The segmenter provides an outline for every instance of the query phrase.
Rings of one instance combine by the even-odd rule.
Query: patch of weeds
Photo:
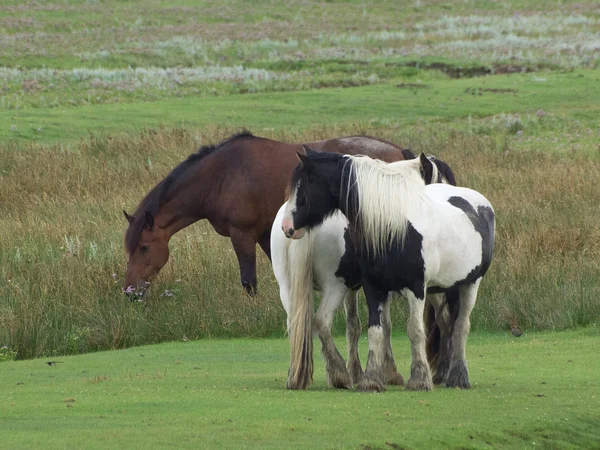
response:
[[[0,363],[10,361],[16,360],[17,354],[17,352],[12,350],[7,346],[4,346],[0,348]]]
[[[83,353],[89,350],[88,345],[91,335],[91,331],[89,327],[84,327],[82,328],[76,328],[72,329],[68,336],[68,341],[67,346],[69,354],[70,353],[76,354]]]

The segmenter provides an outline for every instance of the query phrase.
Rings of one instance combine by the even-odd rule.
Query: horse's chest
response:
[[[423,258],[423,236],[409,223],[404,244],[397,242],[392,242],[385,253],[376,257],[370,254],[366,249],[362,249],[360,258],[363,275],[377,289],[383,291],[400,291],[406,288],[410,289],[418,295],[422,293],[425,280],[425,262]]]

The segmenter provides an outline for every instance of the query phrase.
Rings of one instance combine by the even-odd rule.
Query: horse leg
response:
[[[343,388],[350,389],[352,386],[352,380],[346,368],[345,362],[343,358],[340,354],[331,335],[331,327],[335,312],[339,308],[346,293],[347,289],[345,285],[341,285],[330,287],[324,287],[323,297],[315,317],[315,326],[322,344],[322,352],[325,359],[328,384],[335,388]]]
[[[235,229],[230,231],[230,238],[239,263],[241,279],[241,284],[248,294],[252,296],[256,294],[257,289],[256,268],[256,242],[251,234],[240,230]]]
[[[357,386],[357,391],[371,391],[380,392],[385,390],[383,367],[385,356],[384,331],[381,322],[381,315],[388,292],[382,292],[377,290],[368,283],[364,283],[363,288],[366,296],[369,311],[368,332],[369,351],[367,363],[365,371]]]
[[[448,374],[446,381],[446,387],[468,389],[472,388],[469,381],[466,357],[466,343],[469,332],[470,324],[470,314],[475,304],[479,285],[481,277],[473,283],[459,287],[459,291],[460,299],[458,312],[456,320],[452,327],[452,332],[450,342],[450,364]]]
[[[271,257],[271,249],[270,230],[261,235],[258,240],[258,244],[269,259],[269,260],[273,259]]]
[[[434,317],[431,318],[431,329],[426,330],[428,334],[427,351],[428,360],[431,368],[434,372],[433,379],[433,384],[441,384],[445,382],[448,372],[450,362],[449,357],[449,351],[450,323],[451,319],[448,305],[446,299],[448,294],[439,293],[441,294],[427,294],[427,301],[430,305],[425,307],[432,307],[434,311]],[[426,322],[426,326],[430,325]],[[435,326],[438,330],[434,330]]]
[[[392,329],[390,312],[391,306],[391,295],[389,295],[387,300],[384,305],[382,313],[382,324],[384,336],[385,348],[384,365],[383,363],[384,378],[385,382],[390,385],[397,385],[401,386],[404,385],[404,380],[401,374],[397,370],[393,354],[391,340],[391,329]]]
[[[358,297],[358,291],[348,290],[344,300],[344,304],[346,315],[346,334],[348,353],[347,369],[352,379],[353,384],[357,384],[363,375],[363,371],[361,365],[358,352],[358,344],[361,333],[361,326],[357,311]]]
[[[430,368],[426,358],[426,337],[424,327],[423,318],[425,299],[417,297],[412,291],[406,289],[402,292],[409,301],[410,313],[408,328],[408,333],[411,344],[412,361],[411,368],[411,375],[406,387],[407,390],[421,390],[430,391],[433,387]]]

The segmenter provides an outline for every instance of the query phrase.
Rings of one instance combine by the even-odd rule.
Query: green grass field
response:
[[[598,448],[597,424],[600,418],[597,349],[600,314],[600,106],[600,8],[594,0],[455,0],[274,2],[163,0],[49,0],[33,2],[5,0],[0,3],[0,348],[0,448],[202,447],[207,448]],[[258,260],[259,296],[250,299],[240,289],[237,263],[230,244],[203,221],[177,234],[170,243],[171,257],[142,304],[131,304],[122,296],[121,285],[127,260],[123,247],[124,209],[131,212],[149,189],[198,147],[216,142],[243,128],[263,136],[292,143],[356,134],[371,134],[444,159],[455,171],[459,184],[477,189],[490,199],[497,213],[496,256],[481,288],[471,321],[474,331],[467,348],[474,390],[467,392],[438,389],[430,393],[411,393],[395,388],[377,396],[328,390],[319,356],[314,384],[308,392],[285,391],[288,358],[284,313],[269,262],[261,253]],[[403,375],[409,372],[405,301],[394,302],[395,354]],[[343,348],[344,318],[340,312],[333,325]],[[514,325],[526,331],[518,340],[506,332]],[[360,317],[365,323],[366,307],[361,303]]]
[[[597,343],[600,336],[598,328],[586,328],[574,332],[534,333],[515,338],[510,335],[475,333],[470,338],[468,354],[473,390],[465,391],[438,388],[428,393],[408,392],[396,386],[381,394],[360,394],[354,391],[337,391],[326,387],[322,357],[317,357],[314,385],[307,391],[287,391],[284,387],[287,376],[288,348],[286,339],[238,339],[172,343],[70,357],[4,363],[0,372],[0,400],[3,448],[104,448],[115,445],[128,448],[356,448],[369,449],[490,448],[572,449],[597,447],[600,437],[597,424],[600,419]],[[406,335],[394,338],[394,349],[401,373],[408,373],[410,351]],[[361,356],[366,354],[366,340],[361,341]],[[45,361],[59,361],[50,367]]]

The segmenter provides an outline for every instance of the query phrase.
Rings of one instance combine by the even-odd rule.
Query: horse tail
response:
[[[432,372],[435,372],[440,362],[440,358],[442,350],[441,333],[439,326],[436,320],[435,310],[432,304],[427,302],[425,306],[424,315],[424,321],[427,332],[426,349],[427,358]],[[453,327],[458,317],[460,301],[460,297],[459,288],[453,288],[445,293],[445,299],[440,308],[440,312],[447,308],[447,325],[448,340],[451,336]],[[445,345],[450,345],[449,340]]]
[[[314,304],[313,293],[313,260],[314,239],[311,232],[307,232],[303,238],[292,241],[288,247],[287,262],[287,269],[289,284],[290,319],[288,332],[291,345],[290,366],[287,385],[287,389],[306,389],[313,379],[313,341],[312,324]]]

